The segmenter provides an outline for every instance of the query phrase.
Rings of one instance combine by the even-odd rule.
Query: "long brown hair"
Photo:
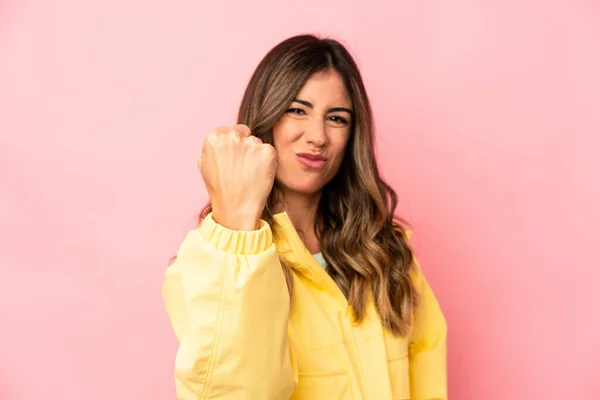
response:
[[[368,301],[372,300],[384,326],[397,335],[406,335],[409,329],[416,296],[409,274],[413,264],[413,256],[403,227],[404,221],[395,217],[397,194],[380,176],[375,158],[373,121],[371,108],[358,67],[347,49],[336,40],[318,38],[312,35],[298,35],[290,38],[275,46],[261,61],[251,77],[240,106],[237,123],[249,126],[253,134],[266,143],[273,144],[272,128],[284,114],[292,101],[308,79],[315,73],[332,69],[338,72],[345,82],[354,110],[352,131],[339,172],[322,190],[315,228],[329,273],[346,296],[358,323],[364,319]],[[274,209],[284,197],[276,182],[268,198],[262,218],[272,225]],[[282,263],[290,291],[293,291],[291,274],[288,267]],[[200,215],[200,221],[212,210],[209,202]]]

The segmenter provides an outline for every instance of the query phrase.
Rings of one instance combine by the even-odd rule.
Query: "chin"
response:
[[[278,181],[279,186],[286,191],[288,191],[308,196],[316,194],[321,191],[324,186],[324,184],[320,182],[289,182],[289,183],[282,181]]]

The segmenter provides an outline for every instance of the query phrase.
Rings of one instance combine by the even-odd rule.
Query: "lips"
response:
[[[327,162],[327,158],[322,155],[318,155],[307,153],[298,153],[297,156],[298,161],[304,166],[310,169],[318,170],[324,168]]]

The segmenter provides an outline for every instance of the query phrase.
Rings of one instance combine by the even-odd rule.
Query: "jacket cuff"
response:
[[[260,220],[260,229],[253,231],[242,231],[232,230],[221,225],[214,221],[211,212],[203,221],[198,229],[201,235],[218,249],[222,251],[244,255],[248,255],[257,254],[266,251],[273,243],[273,237],[271,229],[268,223],[264,220]]]

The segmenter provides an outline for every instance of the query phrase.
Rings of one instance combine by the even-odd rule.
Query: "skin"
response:
[[[320,251],[319,244],[314,232],[314,221],[322,189],[338,172],[342,162],[351,131],[352,115],[352,105],[350,97],[341,76],[334,70],[314,74],[305,84],[289,107],[287,111],[273,128],[273,141],[277,156],[278,167],[275,178],[284,194],[285,202],[279,211],[285,210],[310,251],[314,254]],[[298,153],[318,154],[327,157],[326,166],[320,170],[307,168],[297,160]]]
[[[249,128],[244,125],[218,128],[209,133],[203,145],[202,154],[198,164],[211,199],[214,220],[227,228],[237,230],[251,230],[258,229],[261,214],[275,180],[283,192],[285,201],[276,212],[286,211],[309,251],[315,254],[321,250],[314,231],[314,219],[323,188],[339,171],[351,132],[352,118],[352,103],[341,76],[334,70],[314,74],[305,84],[273,129],[273,146],[261,142],[258,138],[251,136]],[[327,160],[324,168],[317,170],[302,165],[296,156],[301,153],[326,156]]]

